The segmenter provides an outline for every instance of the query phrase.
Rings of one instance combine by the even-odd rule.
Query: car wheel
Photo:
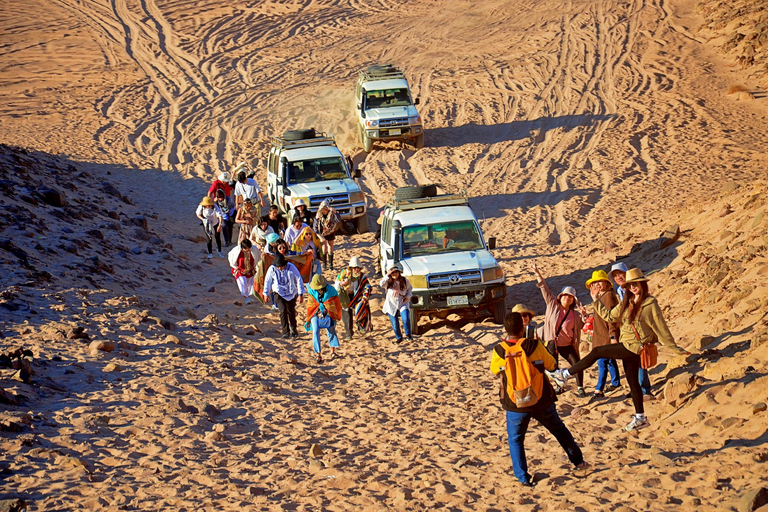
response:
[[[416,137],[414,141],[414,145],[416,149],[422,149],[424,146],[425,141],[425,137],[423,133]]]

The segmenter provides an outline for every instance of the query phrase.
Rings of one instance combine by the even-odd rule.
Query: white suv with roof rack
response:
[[[368,231],[366,200],[365,194],[353,178],[360,178],[360,170],[353,170],[351,158],[345,158],[338,148],[332,135],[310,129],[285,131],[282,136],[272,138],[267,167],[268,174],[267,179],[268,196],[271,204],[276,204],[281,212],[286,214],[293,209],[299,199],[303,200],[310,211],[316,214],[320,203],[327,199],[343,221],[353,221],[359,234]]]
[[[356,109],[358,121],[358,136],[364,150],[370,153],[374,141],[378,140],[386,142],[394,140],[409,141],[419,150],[424,147],[424,132],[421,118],[415,106],[419,104],[419,98],[413,99],[406,79],[402,70],[389,64],[370,66],[364,70],[360,70],[356,86]]]
[[[395,195],[384,207],[380,243],[380,263],[383,274],[390,264],[397,264],[413,286],[411,321],[411,332],[418,334],[419,317],[444,318],[453,312],[463,316],[490,313],[495,323],[502,324],[506,313],[506,288],[504,272],[489,250],[495,248],[495,239],[490,239],[487,246],[476,217],[470,206],[467,193],[438,195],[434,185],[415,187],[403,187],[396,190]]]

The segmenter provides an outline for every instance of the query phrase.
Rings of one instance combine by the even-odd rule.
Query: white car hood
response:
[[[301,197],[309,197],[317,195],[325,195],[335,193],[351,193],[360,191],[360,188],[350,177],[342,180],[329,180],[318,182],[302,183],[289,186],[291,193]]]
[[[410,105],[406,107],[399,106],[395,107],[375,108],[366,110],[366,119],[378,120],[394,118],[411,117],[418,116],[418,112],[415,106]]]
[[[454,271],[471,270],[476,269],[480,270],[487,269],[497,266],[497,262],[488,250],[479,250],[477,251],[470,251],[452,252],[443,254],[411,257],[401,260],[405,275],[425,275],[443,273]]]

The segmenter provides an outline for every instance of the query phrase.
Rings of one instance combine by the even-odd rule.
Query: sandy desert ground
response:
[[[0,370],[0,503],[8,510],[53,511],[86,510],[582,510],[754,510],[768,502],[768,252],[767,11],[764,1],[675,0],[369,1],[7,0],[0,8],[0,355],[29,350]],[[279,319],[263,306],[242,304],[224,259],[207,260],[194,210],[214,176],[245,159],[263,186],[269,137],[284,130],[311,126],[331,133],[363,173],[359,183],[368,196],[370,226],[397,186],[437,183],[445,190],[467,189],[486,237],[498,237],[495,255],[506,273],[509,306],[522,301],[543,314],[544,305],[527,265],[536,259],[554,289],[572,283],[590,301],[583,284],[593,270],[620,260],[645,270],[679,343],[694,354],[686,359],[661,350],[661,364],[652,371],[655,399],[645,403],[652,426],[630,436],[622,431],[632,412],[622,393],[592,407],[571,390],[560,397],[557,407],[594,469],[578,480],[557,443],[538,425],[527,434],[528,461],[539,482],[532,490],[517,486],[511,473],[503,413],[488,363],[501,328],[487,321],[436,320],[410,345],[396,346],[376,290],[373,336],[342,343],[340,360],[315,364],[308,334],[292,344],[279,338]],[[377,61],[404,67],[425,121],[427,144],[419,151],[392,143],[365,154],[356,139],[353,93],[357,70]],[[357,254],[371,274],[377,257],[372,233],[340,239],[337,261]],[[670,229],[677,240],[661,248]]]

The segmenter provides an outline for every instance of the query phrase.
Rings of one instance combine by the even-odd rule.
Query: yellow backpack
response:
[[[501,373],[500,397],[502,404],[508,408],[526,408],[535,405],[543,395],[544,385],[544,374],[536,369],[520,345],[506,341],[500,345],[505,351],[506,368]]]

